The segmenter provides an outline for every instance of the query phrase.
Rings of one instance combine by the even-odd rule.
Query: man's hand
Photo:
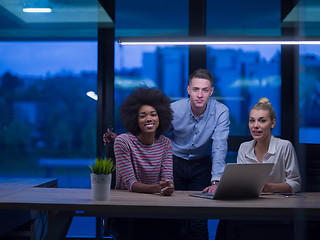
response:
[[[213,185],[207,187],[201,192],[205,193],[207,192],[210,193],[214,193],[216,190],[217,187],[214,183]]]

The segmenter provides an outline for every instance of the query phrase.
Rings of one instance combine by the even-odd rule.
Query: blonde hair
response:
[[[275,112],[272,106],[271,105],[270,101],[265,97],[263,97],[259,99],[258,103],[254,105],[251,109],[252,111],[253,109],[260,110],[265,110],[269,111],[269,116],[271,120],[271,121],[276,120],[276,117]]]

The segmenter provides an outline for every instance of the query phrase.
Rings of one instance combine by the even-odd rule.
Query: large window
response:
[[[300,143],[320,143],[320,46],[316,45],[301,45],[299,49],[300,49],[300,63],[299,86],[299,99],[300,109],[299,113],[300,117],[299,140]]]
[[[270,101],[276,113],[277,124],[273,132],[274,135],[281,135],[281,130],[280,126],[281,120],[281,85],[280,62],[280,45],[228,45],[221,45],[217,46],[207,46],[207,68],[213,74],[215,87],[214,96],[229,107],[230,111],[230,136],[241,136],[250,135],[248,127],[248,118],[251,107],[262,97],[267,97]]]
[[[96,148],[96,101],[85,94],[90,91],[96,92],[97,84],[97,42],[0,42],[0,110],[1,114],[0,123],[0,155],[1,163],[0,176],[25,176],[58,177],[60,186],[83,186],[75,176],[81,171],[69,170],[71,166],[60,167],[55,165],[45,167],[40,164],[42,159],[71,159],[76,167],[78,159],[94,159]],[[87,169],[85,169],[85,176],[89,175]],[[90,184],[89,179],[86,184]]]
[[[148,46],[122,46],[115,42],[115,116],[115,130],[119,133],[124,132],[122,124],[119,120],[119,108],[135,88],[140,86],[155,87],[162,90],[174,101],[183,97],[187,97],[188,73],[188,47],[182,46],[170,47]]]
[[[213,97],[227,105],[230,110],[230,115],[231,127],[230,136],[243,136],[250,135],[248,127],[248,115],[251,107],[262,97],[267,97],[271,102],[275,110],[278,124],[273,131],[273,135],[281,135],[281,108],[280,110],[281,100],[280,49],[280,45],[248,46],[235,45],[231,46],[207,46],[207,68],[213,74],[215,91]],[[173,101],[187,97],[188,73],[187,61],[188,57],[188,47],[132,46],[121,46],[115,42],[115,68],[116,72],[115,83],[115,125],[117,132],[125,132],[119,119],[119,109],[125,99],[131,92],[135,88],[139,86],[157,87],[163,90]]]

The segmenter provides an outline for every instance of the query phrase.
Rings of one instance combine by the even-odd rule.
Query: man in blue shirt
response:
[[[174,181],[176,190],[194,190],[206,192],[214,192],[225,166],[225,160],[227,152],[227,141],[229,133],[229,109],[223,104],[210,97],[213,93],[214,89],[212,76],[210,72],[204,69],[198,69],[189,76],[189,80],[188,93],[190,98],[180,100],[171,104],[174,115],[172,122],[172,140],[174,168]],[[190,223],[190,230],[188,230],[188,237],[192,239],[208,239],[208,234],[206,221],[200,220],[194,220]]]

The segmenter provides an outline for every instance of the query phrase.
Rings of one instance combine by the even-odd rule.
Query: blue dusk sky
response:
[[[9,70],[12,74],[23,75],[45,76],[47,73],[54,74],[64,71],[69,71],[74,73],[78,73],[84,70],[89,71],[97,71],[97,41],[92,41],[88,42],[0,42],[0,73],[1,75]]]

